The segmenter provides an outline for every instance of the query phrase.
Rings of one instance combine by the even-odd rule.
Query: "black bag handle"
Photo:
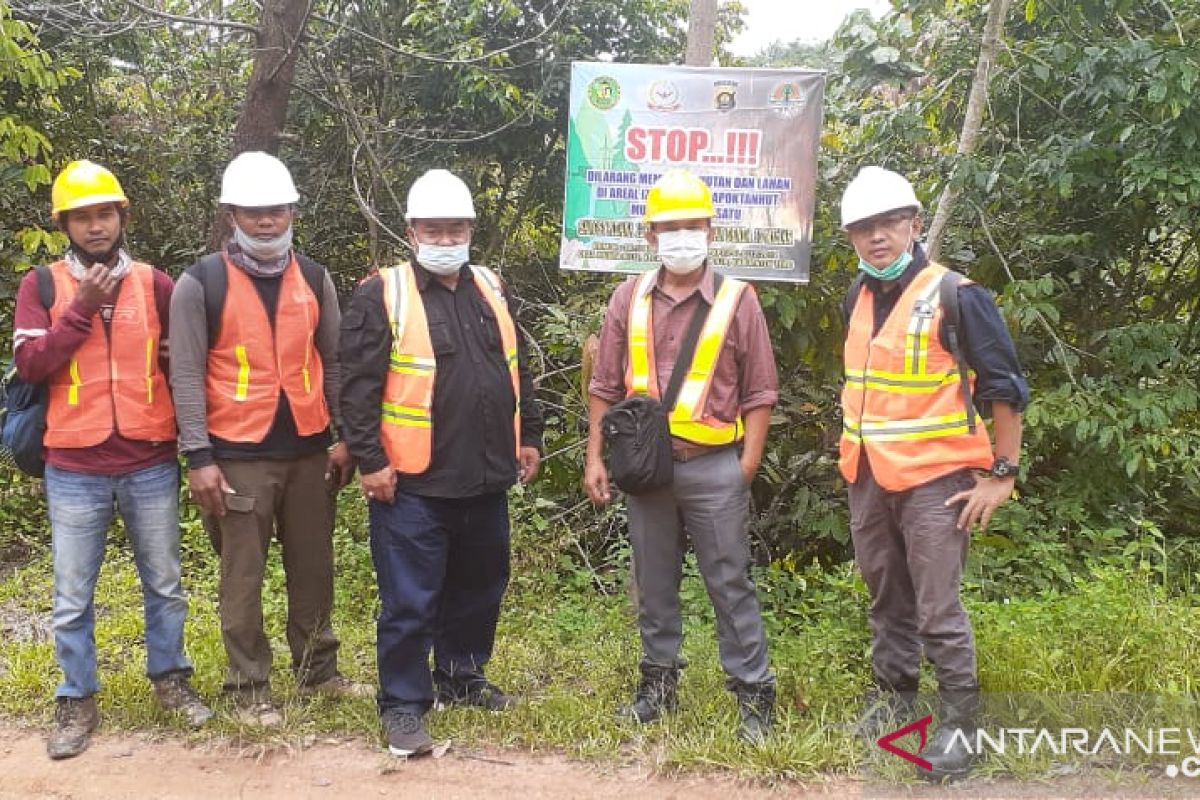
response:
[[[690,367],[702,328],[712,308],[701,298],[692,316],[671,375],[668,387],[661,401],[668,415],[673,411],[684,376]],[[714,299],[723,281],[723,276],[714,272]]]

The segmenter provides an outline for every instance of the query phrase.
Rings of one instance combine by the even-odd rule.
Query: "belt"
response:
[[[672,452],[673,460],[677,462],[687,462],[700,457],[725,450],[735,446],[735,444],[720,445],[714,446],[692,443],[681,443],[674,443]]]

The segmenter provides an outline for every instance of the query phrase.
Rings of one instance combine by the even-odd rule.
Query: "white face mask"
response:
[[[293,231],[291,224],[280,236],[267,239],[261,239],[247,234],[234,223],[234,240],[242,251],[256,260],[265,262],[278,260],[288,252],[292,245]]]
[[[687,229],[659,233],[657,250],[658,256],[664,267],[671,273],[681,275],[690,273],[702,266],[708,255],[708,229],[692,230]]]
[[[461,244],[445,246],[428,244],[418,242],[416,258],[419,264],[431,273],[441,276],[445,276],[455,273],[465,264],[469,262],[469,242]]]

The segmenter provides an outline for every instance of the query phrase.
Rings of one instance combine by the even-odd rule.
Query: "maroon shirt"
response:
[[[704,412],[725,422],[733,422],[737,416],[755,408],[774,405],[778,398],[778,379],[768,328],[752,284],[741,295],[716,364]],[[613,404],[626,398],[625,373],[628,358],[627,333],[630,305],[639,275],[624,282],[614,292],[606,312],[588,392]],[[711,306],[714,299],[712,270],[706,265],[700,283],[686,298],[677,302],[662,290],[661,273],[652,291],[651,327],[654,340],[655,366],[660,394],[666,389],[691,317],[701,297]]]
[[[14,363],[21,378],[30,383],[43,382],[68,364],[73,354],[89,336],[93,325],[103,325],[104,315],[111,316],[112,306],[88,307],[76,296],[57,321],[51,326],[49,310],[42,305],[39,295],[36,271],[31,269],[22,280],[18,291],[15,310]],[[100,475],[123,474],[174,460],[176,456],[175,442],[156,443],[127,439],[115,431],[104,443],[88,448],[46,448],[45,455],[47,463],[63,470]],[[169,276],[157,269],[153,271],[155,299],[162,333],[160,349],[160,369],[167,375],[167,339],[169,307],[173,284]]]

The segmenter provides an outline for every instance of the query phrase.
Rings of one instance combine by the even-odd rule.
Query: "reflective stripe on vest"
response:
[[[992,448],[982,420],[976,417],[977,429],[972,435],[961,399],[960,376],[954,358],[941,344],[940,332],[943,315],[938,288],[946,268],[931,264],[921,271],[904,291],[877,335],[874,331],[874,301],[869,289],[863,285],[849,322],[845,350],[845,385],[842,392],[843,428],[840,445],[840,469],[847,481],[857,481],[859,461],[865,453],[876,481],[887,491],[905,491],[962,468],[988,468],[992,461]],[[968,376],[973,386],[973,373]]]
[[[676,403],[669,415],[670,434],[678,438],[705,445],[725,445],[738,441],[744,436],[744,426],[740,416],[731,422],[718,419],[704,412],[716,365],[743,291],[748,287],[745,282],[727,278],[722,282],[698,339],[695,352],[681,386]],[[638,277],[631,303],[627,337],[628,351],[626,378],[626,396],[645,395],[660,398],[655,361],[652,314],[653,290],[658,278],[658,270],[653,270]]]
[[[45,446],[55,448],[79,448],[97,445],[109,439],[115,429],[125,438],[142,441],[163,442],[174,441],[176,434],[174,410],[165,374],[158,368],[158,352],[162,332],[154,289],[154,270],[149,265],[134,261],[129,274],[122,280],[107,328],[97,311],[88,335],[67,364],[48,379],[49,397]],[[72,304],[78,291],[78,281],[72,276],[64,260],[50,266],[55,288],[55,301],[50,310],[51,325],[60,318]]]
[[[325,399],[323,363],[314,343],[320,316],[320,305],[294,256],[279,279],[274,325],[250,276],[225,258],[226,294],[216,339],[208,354],[206,380],[208,427],[211,434],[231,442],[261,443],[270,431],[278,413],[280,392],[285,393],[299,436],[312,436],[325,430],[331,421]]]
[[[432,460],[433,398],[437,367],[423,302],[413,269],[405,262],[396,267],[379,269],[384,300],[392,337],[392,347],[381,406],[381,440],[393,469],[406,474],[420,474],[428,469]],[[475,284],[493,312],[498,324],[505,362],[513,388],[515,453],[520,454],[520,385],[518,369],[516,328],[508,309],[499,280],[489,269],[471,266]]]

